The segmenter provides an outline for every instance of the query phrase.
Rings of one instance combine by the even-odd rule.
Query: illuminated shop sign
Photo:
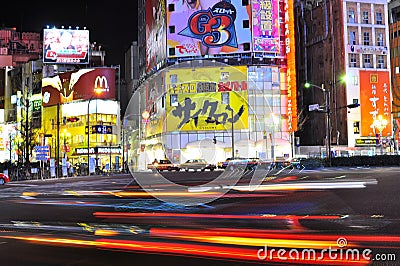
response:
[[[83,69],[76,71],[62,73],[56,76],[52,77],[43,78],[42,83],[42,88],[43,106],[51,106],[60,103],[67,103],[76,100],[87,100],[94,97],[97,99],[115,99],[115,68],[96,68],[94,69]]]
[[[360,79],[360,97],[361,119],[361,136],[374,136],[380,132],[374,125],[374,121],[377,120],[380,115],[388,122],[387,126],[383,129],[382,134],[384,136],[391,135],[392,130],[391,117],[391,102],[390,85],[389,72],[385,71],[365,71],[361,70],[359,73]]]
[[[43,38],[43,63],[60,64],[89,64],[89,31],[87,30],[56,29],[44,29]]]
[[[119,147],[94,147],[89,149],[90,154],[120,154],[121,152],[121,148]],[[88,149],[86,148],[76,148],[75,151],[75,155],[82,155],[87,154]]]
[[[288,126],[287,131],[292,132],[297,131],[297,92],[296,85],[297,87],[296,74],[295,44],[294,27],[294,10],[293,12],[294,5],[293,0],[284,0],[284,9],[285,13],[284,17],[285,27],[284,31],[285,39],[285,50],[287,61],[286,79],[288,95],[287,111],[288,119]]]
[[[252,0],[252,4],[253,40],[253,52],[280,53],[279,22],[280,24],[279,15],[279,1],[275,0]]]

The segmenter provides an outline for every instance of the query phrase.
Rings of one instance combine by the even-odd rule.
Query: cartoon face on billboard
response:
[[[250,22],[250,5],[243,6],[241,0],[168,0],[169,11],[167,16],[168,32],[168,57],[196,56],[232,53],[237,52],[250,52],[251,35]]]

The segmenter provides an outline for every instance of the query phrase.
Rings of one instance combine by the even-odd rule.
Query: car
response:
[[[228,158],[224,161],[223,162],[219,162],[218,165],[220,168],[225,169],[229,163],[230,162],[234,160],[237,161],[235,160],[243,161],[241,160],[246,160],[245,158],[237,157],[234,158],[230,157]]]
[[[246,169],[250,169],[251,170],[253,169],[261,162],[259,158],[241,158],[243,157],[231,158],[232,157],[228,158],[223,162],[219,162],[217,167],[225,169],[229,163],[233,161],[243,163],[243,164],[246,163]]]
[[[157,161],[155,160],[152,164],[148,164],[147,168],[150,169],[154,169],[160,172],[165,170],[170,171],[174,171],[172,170],[179,171],[180,171],[181,167],[177,164],[172,163],[170,160],[166,159],[161,159],[163,160]]]
[[[4,184],[9,182],[10,180],[9,176],[3,173],[0,173],[0,185],[4,185]]]
[[[213,172],[216,167],[216,165],[214,164],[207,163],[206,160],[202,159],[190,159],[180,165],[180,168],[185,170],[187,173],[189,170],[193,170],[195,171],[199,170],[204,171],[207,169]]]

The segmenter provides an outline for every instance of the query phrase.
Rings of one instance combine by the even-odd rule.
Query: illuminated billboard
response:
[[[167,111],[166,118],[167,122],[166,124],[168,132],[182,131],[230,130],[233,124],[235,130],[248,128],[248,110],[247,71],[246,67],[238,67],[239,71],[229,71],[229,69],[222,70],[216,66],[211,68],[197,68],[194,75],[192,69],[175,69],[168,72],[166,76],[167,91],[166,98]],[[205,79],[201,78],[203,72]]]
[[[42,88],[43,106],[51,106],[60,103],[64,103],[71,102],[75,100],[87,100],[91,98],[104,99],[115,99],[115,68],[97,68],[95,69],[83,69],[73,72],[65,72],[53,77],[43,78],[42,83]]]
[[[188,0],[167,0],[168,11],[167,22],[167,50],[169,58],[179,57],[213,55],[222,54],[251,52],[251,11],[250,4],[243,6],[241,0],[233,0],[229,1],[223,0],[192,1]]]
[[[53,64],[89,64],[89,30],[57,29],[44,29],[43,38],[43,62]]]
[[[293,132],[297,131],[298,126],[297,107],[297,87],[296,68],[295,35],[295,31],[294,0],[284,0],[284,21],[285,29],[284,33],[285,37],[285,48],[284,53],[286,57],[287,62],[287,66],[286,71],[282,67],[282,73],[285,73],[286,79],[286,87],[288,95],[287,98],[288,99],[287,106],[288,124],[287,128],[288,132]]]
[[[165,16],[166,16],[165,5],[165,1],[159,0],[155,0],[151,1],[146,1],[146,72],[149,73],[153,70],[158,70],[166,59],[166,49],[165,51],[166,43]]]
[[[279,25],[280,21],[279,16],[279,0],[252,0],[252,20],[253,42],[253,52],[280,53],[280,34]]]
[[[391,136],[392,131],[391,112],[391,100],[390,85],[389,72],[385,71],[360,71],[360,95],[361,121],[361,136],[375,136],[380,133],[378,128],[374,125],[374,121],[380,116],[387,121],[387,125],[382,132],[382,136]]]

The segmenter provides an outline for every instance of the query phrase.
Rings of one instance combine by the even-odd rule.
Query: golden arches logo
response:
[[[97,76],[95,80],[94,87],[95,91],[99,92],[100,91],[104,92],[108,92],[109,90],[108,82],[106,77],[104,76]]]

